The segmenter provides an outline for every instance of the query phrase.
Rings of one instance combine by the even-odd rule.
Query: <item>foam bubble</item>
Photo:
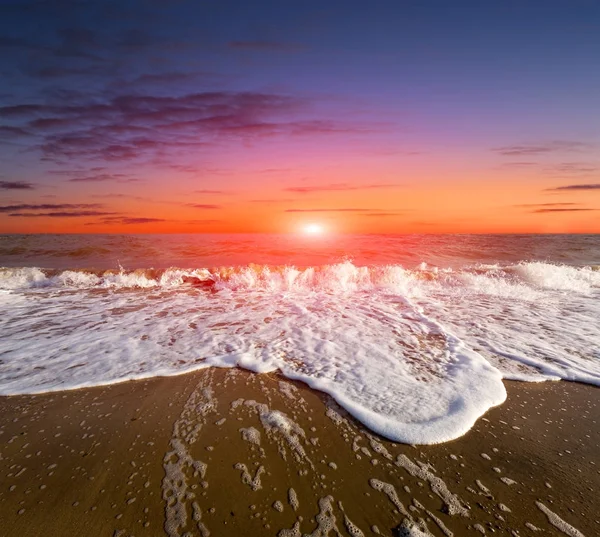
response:
[[[260,436],[260,432],[252,426],[248,428],[241,428],[240,430],[243,440],[256,445],[260,445],[261,441]]]
[[[590,267],[578,267],[538,262],[530,262],[528,263],[521,263],[511,268],[514,272],[521,280],[538,288],[581,292],[586,293],[593,289],[600,288],[600,271],[594,270]]]
[[[552,511],[541,502],[537,500],[536,504],[539,509],[545,514],[551,524],[562,532],[571,537],[584,537],[584,535],[577,529],[559,517],[557,514]]]

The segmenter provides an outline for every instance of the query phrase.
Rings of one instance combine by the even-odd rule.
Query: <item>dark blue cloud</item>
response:
[[[0,180],[0,189],[7,190],[30,190],[34,189],[34,185],[32,183],[19,181],[6,181]]]
[[[70,210],[89,209],[95,209],[103,206],[100,204],[16,204],[10,205],[0,206],[0,213],[8,213],[24,211],[57,210],[61,210],[66,209]]]
[[[38,217],[59,218],[70,218],[93,217],[101,216],[119,214],[114,212],[90,211],[78,211],[74,212],[56,212],[34,213],[9,213],[8,216],[11,217],[17,217],[34,218]]]

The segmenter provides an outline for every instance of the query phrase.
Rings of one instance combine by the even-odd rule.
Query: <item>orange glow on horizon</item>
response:
[[[303,231],[305,234],[312,235],[319,235],[325,232],[325,230],[323,226],[317,223],[311,223],[304,226]]]
[[[529,175],[495,170],[486,181],[481,181],[481,170],[438,170],[435,174],[430,164],[412,174],[398,174],[392,165],[377,170],[379,180],[366,182],[368,166],[365,162],[361,171],[351,171],[346,165],[331,169],[327,179],[299,182],[292,172],[283,171],[273,179],[255,178],[242,187],[236,178],[245,176],[242,171],[232,178],[230,190],[199,189],[198,185],[183,186],[150,178],[141,196],[139,185],[126,185],[114,196],[109,189],[89,192],[89,185],[71,187],[64,201],[74,205],[86,206],[80,216],[60,217],[42,214],[65,211],[48,209],[36,211],[41,215],[13,216],[17,211],[0,213],[0,233],[298,233],[317,235],[323,232],[392,234],[431,233],[600,233],[599,204],[594,205],[593,192],[548,192],[548,182]],[[38,201],[26,192],[12,195],[2,205],[32,204]],[[310,168],[315,176],[320,169],[319,162],[310,162]]]

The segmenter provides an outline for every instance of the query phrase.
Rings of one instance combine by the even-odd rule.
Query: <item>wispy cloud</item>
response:
[[[100,221],[87,224],[87,225],[110,224],[119,224],[130,225],[152,223],[157,223],[169,221],[161,218],[147,217],[139,217],[131,216],[119,215],[117,216],[107,216],[100,219]]]
[[[362,190],[379,189],[396,188],[402,185],[390,183],[374,184],[365,184],[333,183],[332,184],[320,185],[303,185],[287,187],[283,189],[284,191],[300,193],[329,192],[327,191],[351,191]]]
[[[597,174],[600,170],[598,166],[594,164],[583,162],[564,162],[545,167],[544,171],[558,176],[583,176],[593,174]]]
[[[87,182],[95,183],[98,182],[104,182],[113,181],[123,183],[139,182],[139,179],[130,176],[126,174],[118,173],[103,173],[101,174],[91,175],[73,178],[68,180],[68,182],[78,183]]]
[[[580,203],[566,202],[558,202],[554,203],[543,203],[521,204],[516,204],[512,207],[523,208],[532,208],[555,207],[562,207],[577,206],[581,205]]]
[[[118,220],[118,223],[129,225],[140,224],[152,223],[163,222],[168,221],[162,218],[142,217],[123,217]]]
[[[545,189],[545,191],[587,191],[600,190],[600,183],[592,183],[590,184],[574,184]]]
[[[34,189],[34,185],[28,182],[14,181],[0,181],[0,189],[7,190],[29,190]]]
[[[102,101],[66,98],[56,99],[50,104],[19,104],[0,107],[0,115],[12,123],[11,128],[21,128],[42,140],[39,148],[46,160],[63,163],[72,158],[108,161],[128,161],[142,159],[161,158],[166,165],[175,162],[182,149],[201,149],[221,141],[228,142],[278,136],[301,135],[305,136],[370,132],[381,129],[381,125],[343,122],[320,118],[312,119],[294,119],[293,115],[307,110],[311,100],[287,95],[270,93],[213,91],[174,96],[127,94],[112,96]]]
[[[48,170],[46,173],[50,175],[73,177],[81,176],[87,174],[96,174],[102,172],[104,172],[108,169],[104,166],[95,166],[88,169],[56,169]]]
[[[13,213],[23,211],[44,211],[67,210],[82,210],[102,208],[102,204],[18,204],[16,205],[10,205],[0,206],[0,213]]]
[[[194,190],[193,193],[204,194],[212,195],[213,194],[217,195],[218,194],[226,194],[226,192],[222,190],[221,190],[202,189],[198,190]]]
[[[186,204],[186,206],[191,207],[196,209],[209,210],[221,209],[222,207],[221,205],[213,204]]]
[[[101,216],[114,215],[119,214],[114,212],[92,211],[79,211],[69,212],[62,211],[58,212],[30,213],[9,213],[9,217],[44,217],[59,218],[84,217]]]
[[[91,195],[92,198],[99,199],[130,199],[140,201],[155,201],[141,196],[139,196],[120,193],[109,193],[107,194],[95,194]]]
[[[23,128],[19,127],[8,126],[0,125],[0,137],[12,138],[19,137],[29,136],[31,133],[27,130]]]
[[[561,152],[583,152],[591,150],[594,147],[588,143],[578,141],[556,140],[542,143],[504,146],[495,148],[491,150],[504,156],[519,156],[536,155]]]
[[[118,216],[107,216],[96,222],[91,222],[85,225],[115,225],[119,224],[130,225],[158,223],[170,222],[187,225],[207,225],[221,222],[223,220],[217,219],[202,219],[180,220],[173,220],[151,217]]]
[[[529,169],[540,165],[536,162],[526,161],[517,161],[515,162],[506,162],[499,165],[499,168],[506,169],[517,169],[515,170],[524,169]]]
[[[535,213],[554,213],[575,212],[581,212],[596,211],[599,209],[587,208],[544,208],[538,209],[530,212]]]

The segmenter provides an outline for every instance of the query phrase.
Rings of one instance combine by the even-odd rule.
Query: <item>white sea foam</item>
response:
[[[540,263],[524,263],[507,267],[477,266],[460,270],[419,268],[413,272],[397,265],[361,267],[346,262],[317,268],[255,266],[215,269],[182,269],[92,272],[80,271],[46,271],[36,268],[0,269],[0,357],[0,394],[32,393],[112,383],[130,379],[176,374],[209,366],[240,367],[259,372],[279,370],[284,374],[332,395],[347,410],[373,430],[389,438],[410,443],[436,443],[462,436],[485,411],[505,399],[502,377],[526,380],[567,379],[600,384],[600,332],[596,326],[600,313],[600,271]]]

